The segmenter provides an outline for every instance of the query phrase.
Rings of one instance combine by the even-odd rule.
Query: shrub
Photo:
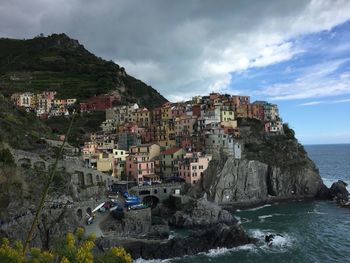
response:
[[[75,234],[69,232],[64,239],[57,240],[54,248],[50,251],[44,251],[39,248],[34,247],[30,248],[29,253],[23,255],[23,246],[21,242],[17,241],[12,245],[10,243],[8,239],[4,238],[0,243],[0,262],[13,263],[52,263],[56,262],[65,263],[90,263],[99,262],[127,263],[131,263],[133,258],[122,248],[118,247],[114,247],[96,256],[93,255],[92,250],[95,246],[95,236],[89,236],[84,239],[84,231],[82,228],[78,228]]]

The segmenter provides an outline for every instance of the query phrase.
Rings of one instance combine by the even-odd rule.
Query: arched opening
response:
[[[46,168],[45,162],[41,161],[38,161],[34,163],[34,168],[41,171],[45,170]]]
[[[21,158],[23,159],[19,159],[18,162],[19,163],[21,167],[26,168],[30,168],[31,166],[31,160],[28,158]]]
[[[82,172],[76,172],[78,176],[78,183],[80,186],[84,186],[85,185],[84,182],[84,173]]]
[[[150,196],[152,195],[148,196],[147,196],[143,198],[143,203],[144,203],[150,207],[152,209],[154,209],[157,205],[159,203],[159,199],[155,196]]]
[[[86,210],[86,212],[90,215],[92,215],[92,210],[89,206]]]
[[[90,173],[86,175],[86,185],[92,185],[93,184],[92,179],[92,174]]]
[[[82,209],[78,209],[77,212],[77,216],[78,220],[81,220],[83,216],[82,211]]]
[[[151,194],[149,190],[141,190],[140,192],[139,190],[139,195],[150,195]]]

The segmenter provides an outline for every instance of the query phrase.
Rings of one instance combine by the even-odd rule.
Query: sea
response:
[[[300,263],[307,262],[342,262],[350,263],[350,209],[341,208],[329,201],[297,201],[285,203],[276,203],[242,211],[238,211],[234,214],[248,233],[259,240],[257,245],[247,245],[231,249],[223,248],[212,249],[207,253],[202,253],[197,255],[165,260],[147,260],[139,259],[134,262],[169,262],[176,263],[180,262],[189,263],[209,262],[213,263],[250,262],[296,262]],[[340,179],[350,184],[350,144],[338,144],[336,145],[312,145],[304,146],[309,156],[316,164],[319,169],[321,177],[327,186]],[[268,234],[277,234],[271,245],[265,244],[264,237]],[[180,234],[173,231],[173,235]]]

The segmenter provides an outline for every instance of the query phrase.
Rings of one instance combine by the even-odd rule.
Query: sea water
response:
[[[247,245],[231,249],[219,248],[211,250],[207,253],[162,261],[158,260],[148,262],[183,262],[187,263],[212,262],[226,263],[233,262],[350,262],[350,209],[340,208],[331,202],[323,201],[315,201],[299,202],[293,202],[268,205],[243,211],[236,212],[235,215],[242,223],[247,232],[259,240],[257,245]],[[305,146],[310,158],[315,162],[326,185],[330,186],[332,182],[340,179],[350,183],[350,144],[342,145],[323,145]],[[264,242],[264,236],[271,233],[279,235],[274,240],[270,246]],[[145,262],[140,259],[136,262]]]

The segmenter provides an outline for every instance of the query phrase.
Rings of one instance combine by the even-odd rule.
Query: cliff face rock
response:
[[[319,175],[318,170],[315,165],[308,157],[303,147],[297,141],[294,137],[294,133],[286,125],[285,130],[286,135],[272,136],[266,136],[262,129],[261,123],[252,120],[241,132],[242,140],[244,145],[243,158],[239,160],[228,156],[221,152],[218,159],[211,161],[208,168],[199,184],[190,189],[190,195],[198,198],[206,193],[209,200],[219,204],[248,205],[253,205],[270,201],[284,199],[306,198],[319,196],[322,190],[325,187]]]
[[[291,171],[283,171],[277,167],[268,165],[259,161],[253,160],[236,160],[229,156],[224,164],[215,161],[210,164],[210,168],[203,178],[201,188],[208,196],[208,199],[220,204],[229,204],[243,202],[259,202],[266,201],[272,197],[284,199],[299,197],[315,197],[323,184],[321,179],[316,171],[312,167],[306,166],[299,170]]]

